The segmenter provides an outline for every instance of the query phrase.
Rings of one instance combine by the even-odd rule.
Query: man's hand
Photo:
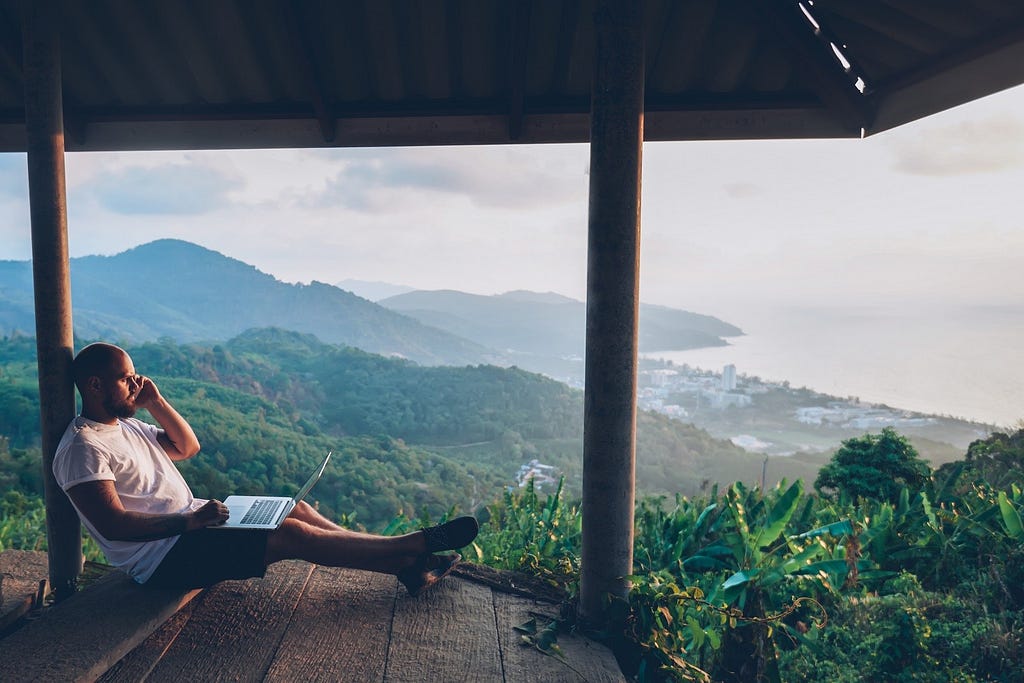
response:
[[[137,390],[135,394],[135,407],[148,410],[164,431],[157,436],[161,446],[171,459],[177,461],[190,458],[200,450],[200,445],[192,429],[187,422],[162,396],[156,385],[148,376],[136,375],[134,379]]]
[[[156,385],[150,378],[140,375],[136,375],[134,379],[138,389],[135,398],[135,404],[137,408],[149,409],[151,405],[161,400],[162,397]]]
[[[229,518],[229,509],[221,502],[217,500],[209,500],[205,505],[187,515],[187,530],[194,530],[210,526],[214,526],[222,524]]]

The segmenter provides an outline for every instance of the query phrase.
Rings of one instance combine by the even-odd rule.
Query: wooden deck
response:
[[[560,634],[557,642],[565,658],[551,657],[523,644],[515,627],[535,617],[542,625],[559,610],[556,604],[509,593],[455,574],[417,598],[410,598],[393,577],[365,572],[320,567],[297,561],[274,564],[263,579],[222,583],[188,600],[135,647],[104,667],[97,680],[109,683],[128,681],[372,681],[386,683],[584,681],[626,681],[608,649],[577,635]],[[0,662],[12,656],[22,659],[17,680],[47,680],[96,679],[95,667],[87,674],[52,669],[62,658],[52,656],[61,643],[50,636],[56,623],[89,632],[101,631],[96,621],[57,605],[0,641]],[[40,669],[30,666],[27,642],[46,660]],[[94,632],[99,648],[110,639]],[[89,645],[78,644],[76,651],[89,650]]]

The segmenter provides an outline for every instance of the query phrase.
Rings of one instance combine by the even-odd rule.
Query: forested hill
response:
[[[315,494],[322,507],[335,514],[354,512],[369,526],[379,525],[398,512],[438,514],[455,504],[464,510],[490,500],[513,481],[520,466],[535,458],[566,475],[570,492],[579,492],[582,456],[582,392],[526,371],[482,365],[462,368],[426,367],[321,342],[307,334],[268,329],[249,332],[222,344],[179,344],[167,340],[128,347],[139,372],[150,375],[194,426],[203,445],[202,453],[181,468],[200,496],[216,497],[235,492],[291,492],[327,448],[339,454]],[[638,423],[637,478],[639,492],[695,494],[704,481],[757,480],[761,460],[694,427],[653,414],[641,414]],[[38,486],[38,410],[34,371],[34,339],[19,337],[0,340],[0,434],[9,439],[10,450],[0,439],[0,483],[30,490]]]
[[[130,343],[169,337],[181,342],[226,340],[250,328],[273,326],[314,334],[325,341],[357,347],[375,353],[404,357],[426,364],[505,363],[498,353],[370,302],[331,285],[315,282],[308,285],[284,283],[252,266],[188,242],[166,239],[152,242],[113,256],[88,256],[71,260],[75,333],[82,337],[120,340]],[[4,261],[0,263],[0,334],[34,332],[31,263]]]

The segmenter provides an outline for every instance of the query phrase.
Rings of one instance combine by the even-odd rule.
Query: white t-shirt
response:
[[[72,420],[57,447],[53,461],[55,479],[64,491],[84,482],[109,480],[114,482],[115,489],[125,509],[129,511],[158,514],[178,513],[197,509],[208,501],[194,498],[186,482],[157,440],[158,428],[133,418],[121,419],[114,425],[106,425],[79,416]],[[114,541],[104,538],[78,510],[81,521],[100,546],[110,563],[124,571],[141,584],[149,578],[177,540],[178,536],[150,541]]]

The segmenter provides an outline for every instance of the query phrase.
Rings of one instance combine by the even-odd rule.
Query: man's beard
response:
[[[129,418],[134,416],[136,412],[134,404],[130,403],[126,400],[115,403],[110,397],[104,398],[104,407],[108,414],[118,418]]]

